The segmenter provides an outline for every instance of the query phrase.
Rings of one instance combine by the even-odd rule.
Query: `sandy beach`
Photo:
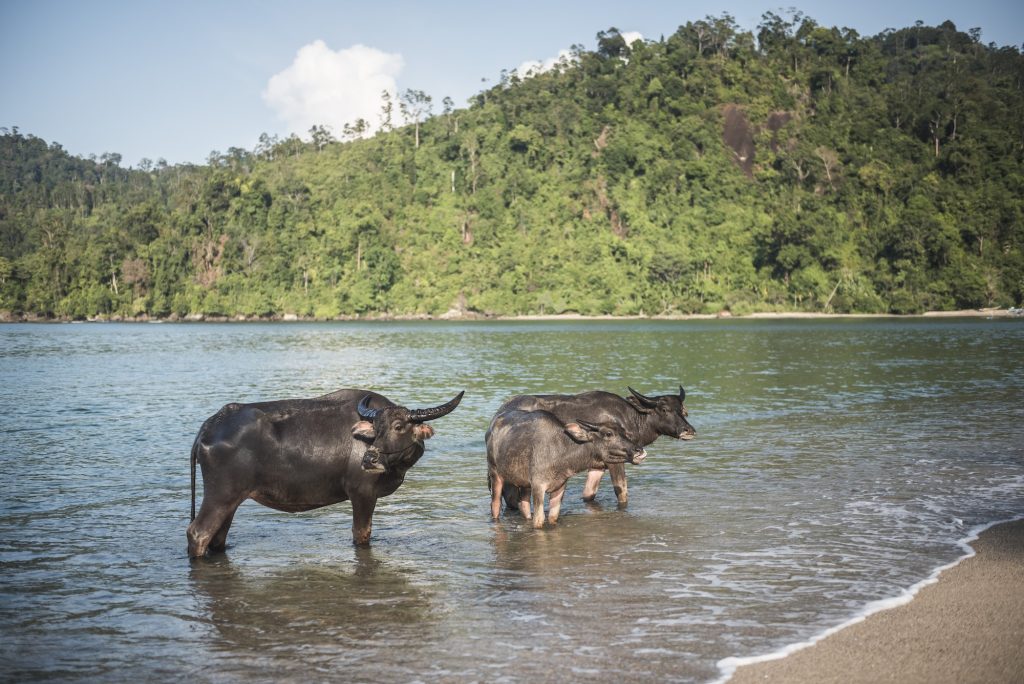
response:
[[[1024,683],[1024,520],[990,527],[971,543],[977,554],[940,573],[936,582],[923,587],[909,603],[876,613],[783,658],[740,666],[728,684],[748,684],[768,682],[803,683],[873,683],[880,682],[919,683]]]

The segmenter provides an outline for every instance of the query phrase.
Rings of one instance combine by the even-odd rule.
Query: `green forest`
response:
[[[742,30],[729,14],[688,22],[661,39],[627,44],[615,27],[598,33],[593,51],[577,45],[554,69],[534,74],[503,73],[462,108],[416,89],[382,97],[378,122],[355,121],[336,132],[316,125],[307,138],[263,135],[255,148],[212,152],[204,165],[143,161],[127,169],[116,152],[83,159],[14,127],[0,131],[0,312],[4,319],[241,318],[562,314],[661,315],[769,311],[896,313],[1021,305],[1024,295],[1024,64],[1019,48],[981,44],[979,30],[921,24],[868,37],[796,13],[766,13],[754,31]]]

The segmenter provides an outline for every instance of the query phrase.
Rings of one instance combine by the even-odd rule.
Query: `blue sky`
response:
[[[126,166],[145,158],[203,163],[211,151],[234,147],[253,148],[261,133],[284,136],[294,130],[305,132],[312,117],[334,117],[333,130],[362,113],[375,120],[380,88],[423,90],[433,97],[435,114],[447,95],[460,107],[488,81],[531,60],[546,61],[576,43],[593,49],[597,32],[613,26],[653,40],[672,33],[683,23],[728,11],[744,29],[754,29],[764,11],[794,5],[821,24],[852,27],[864,35],[911,25],[919,19],[932,26],[950,18],[962,30],[980,26],[983,42],[1020,46],[1024,39],[1024,3],[1005,0],[927,0],[783,3],[764,1],[688,2],[516,0],[501,3],[291,0],[287,2],[247,1],[0,0],[0,125],[62,144],[73,155],[120,153]]]

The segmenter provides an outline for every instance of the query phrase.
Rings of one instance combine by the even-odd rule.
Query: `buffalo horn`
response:
[[[653,408],[657,406],[657,402],[641,394],[630,387],[626,387],[629,391],[644,407],[649,408]]]
[[[680,385],[679,388],[679,399],[682,404],[685,400],[686,393],[682,385]]]
[[[379,409],[369,409],[368,404],[370,399],[370,395],[366,395],[361,400],[357,406],[357,412],[360,417],[366,420],[373,420],[379,412]]]
[[[587,430],[593,432],[601,430],[599,425],[582,420],[578,419],[573,422],[575,422],[582,427]]]
[[[415,409],[410,412],[409,421],[419,423],[439,418],[446,415],[455,409],[459,404],[464,394],[464,390],[450,401],[437,407],[424,409]]]

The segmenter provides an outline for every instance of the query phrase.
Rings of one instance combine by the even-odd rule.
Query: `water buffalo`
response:
[[[444,416],[457,407],[464,393],[435,408],[408,410],[379,394],[359,389],[344,389],[316,398],[227,405],[204,422],[194,442],[191,455],[192,499],[192,521],[187,530],[189,557],[201,557],[209,551],[223,551],[235,511],[246,498],[284,512],[306,511],[348,500],[352,501],[352,530],[354,543],[364,545],[369,542],[376,499],[392,494],[403,482],[406,473],[424,453],[424,441],[435,433],[425,422]],[[195,513],[196,463],[201,467],[205,493],[199,513]]]
[[[580,418],[592,422],[614,421],[626,428],[627,437],[643,447],[649,445],[662,435],[684,440],[692,439],[697,433],[686,419],[688,414],[685,404],[685,390],[680,386],[678,395],[647,397],[629,387],[630,396],[625,398],[605,391],[591,391],[574,395],[517,395],[501,406],[496,415],[512,410],[547,410],[564,423]],[[619,504],[628,503],[628,489],[624,464],[607,465]],[[589,471],[583,494],[584,501],[593,501],[605,469],[600,468]],[[505,501],[511,507],[514,501],[527,495],[506,487]]]
[[[544,526],[544,494],[550,494],[548,521],[553,524],[557,521],[567,480],[573,475],[588,469],[612,464],[637,463],[646,456],[644,449],[628,438],[623,427],[614,421],[592,423],[579,419],[565,423],[551,413],[543,410],[528,411],[510,410],[501,413],[494,418],[485,436],[488,465],[488,480],[492,496],[491,512],[494,519],[499,517],[504,483],[522,488],[530,487],[532,491],[532,523],[535,528]],[[530,503],[524,498],[517,502],[524,517],[530,518]]]

